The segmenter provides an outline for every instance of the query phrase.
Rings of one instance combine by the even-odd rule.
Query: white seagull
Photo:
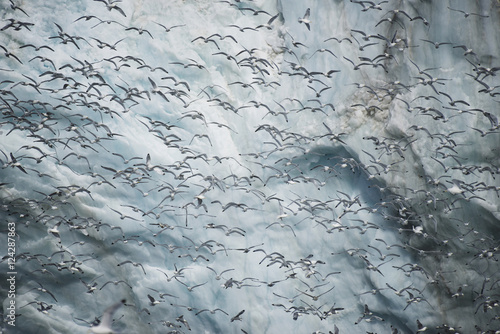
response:
[[[111,327],[113,318],[113,314],[127,301],[124,299],[120,300],[122,301],[116,303],[109,307],[105,310],[102,316],[101,321],[98,326],[93,327],[89,329],[87,333],[104,334],[112,334],[117,333]]]
[[[300,23],[304,23],[309,31],[310,29],[310,24],[311,22],[309,18],[310,16],[310,8],[307,8],[307,9],[303,18],[299,18],[298,21]]]

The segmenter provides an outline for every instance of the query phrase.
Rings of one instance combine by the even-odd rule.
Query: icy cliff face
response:
[[[4,329],[13,333],[83,333],[98,322],[105,309],[125,298],[124,307],[114,307],[110,328],[125,333],[285,333],[492,332],[499,329],[499,196],[498,55],[499,5],[497,1],[323,1],[115,1],[3,1],[0,62],[1,150],[0,198],[4,241],[9,227],[15,224],[16,327],[11,326],[9,289],[2,290]],[[9,277],[8,253],[2,260],[2,283]]]

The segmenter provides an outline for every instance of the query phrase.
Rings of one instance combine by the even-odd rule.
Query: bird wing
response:
[[[307,9],[303,18],[306,19],[308,19],[310,16],[310,8],[307,8]]]

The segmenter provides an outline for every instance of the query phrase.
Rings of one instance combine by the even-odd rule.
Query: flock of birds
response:
[[[2,168],[0,191],[2,220],[17,223],[17,325],[33,332],[44,323],[56,332],[68,321],[96,333],[130,332],[130,322],[122,318],[125,313],[152,332],[183,333],[191,331],[266,333],[261,314],[262,308],[273,317],[292,320],[292,327],[304,322],[315,326],[308,333],[351,333],[374,326],[387,332],[499,333],[500,286],[498,220],[484,208],[498,207],[499,139],[497,73],[500,67],[481,64],[485,56],[458,41],[430,39],[434,21],[399,1],[344,1],[343,6],[370,22],[372,30],[348,29],[346,35],[320,36],[319,9],[307,8],[298,19],[285,18],[283,12],[262,10],[254,1],[227,0],[214,2],[212,9],[236,18],[220,32],[208,25],[201,36],[187,17],[161,16],[142,25],[134,25],[132,5],[118,0],[87,0],[87,12],[52,18],[57,22],[37,21],[36,5],[14,0],[3,1],[0,68],[0,161]],[[451,73],[439,68],[426,68],[410,55],[423,48],[428,52],[453,54],[464,63]],[[491,22],[490,15],[464,11],[452,3],[447,9],[454,22]],[[459,77],[475,88],[468,97],[457,96],[453,81]],[[409,123],[404,132],[383,130],[395,114]],[[158,45],[170,44],[181,40],[188,52],[161,49]],[[95,305],[75,314],[59,305],[63,299],[65,305]],[[348,103],[332,99],[338,89],[349,90]],[[313,34],[323,40],[321,49],[312,48],[312,38]],[[274,36],[275,45],[260,41],[256,36]],[[411,40],[413,30],[421,31],[423,39]],[[398,77],[405,65],[411,76]],[[358,119],[364,120],[365,128],[350,123]],[[438,323],[446,313],[452,323]],[[215,300],[205,300],[212,295],[226,295]],[[259,296],[251,302],[244,301],[252,294]],[[245,297],[239,298],[239,289],[247,290]],[[491,150],[481,157],[482,146]]]

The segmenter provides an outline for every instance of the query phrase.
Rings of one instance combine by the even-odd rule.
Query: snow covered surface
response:
[[[111,328],[124,333],[336,333],[485,332],[499,330],[500,269],[499,164],[499,1],[383,1],[378,5],[369,1],[86,1],[2,1],[0,44],[1,163],[0,184],[2,239],[7,240],[7,222],[16,224],[16,327],[8,325],[8,290],[2,288],[4,330],[10,333],[86,333],[108,307],[115,305]],[[8,278],[7,259],[2,259],[2,283]]]

